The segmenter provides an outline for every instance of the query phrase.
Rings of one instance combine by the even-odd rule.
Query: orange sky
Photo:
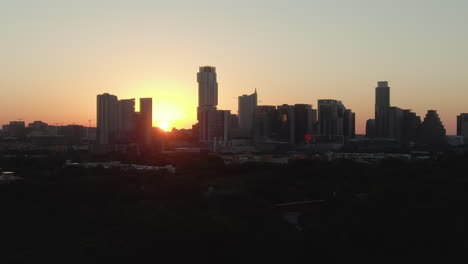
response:
[[[468,73],[468,37],[466,33],[468,2],[426,0],[422,6],[419,0],[369,1],[279,1],[275,0],[203,1],[95,1],[85,0],[74,2],[45,0],[40,2],[23,0],[4,3],[0,9],[0,33],[2,37],[0,48],[0,123],[4,124],[11,120],[23,119],[27,122],[38,120],[54,123],[87,125],[90,119],[95,124],[96,94],[107,92],[125,98],[153,97],[154,123],[189,128],[196,120],[197,88],[196,73],[200,65],[217,66],[219,87],[219,108],[237,112],[237,96],[258,90],[260,104],[278,105],[282,104],[309,103],[316,107],[317,99],[327,98],[340,100],[357,114],[357,133],[364,133],[366,119],[372,118],[374,110],[374,91],[377,81],[387,80],[391,83],[391,105],[412,109],[423,117],[428,109],[437,109],[450,135],[455,133],[456,114],[468,111]]]

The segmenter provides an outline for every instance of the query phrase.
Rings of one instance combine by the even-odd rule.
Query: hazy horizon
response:
[[[388,81],[391,88],[391,105],[413,110],[423,119],[428,109],[437,110],[449,134],[456,134],[456,115],[468,111],[466,100],[468,96],[468,34],[466,34],[468,1],[409,0],[385,1],[372,0],[350,1],[166,1],[112,1],[108,0],[58,1],[51,0],[35,1],[0,1],[0,32],[2,39],[0,50],[0,85],[2,92],[0,103],[0,125],[19,119],[29,122],[41,120],[51,124],[56,123],[88,125],[88,120],[96,120],[96,95],[107,92],[116,95],[119,99],[153,97],[153,122],[155,126],[167,121],[177,128],[188,128],[196,122],[197,92],[196,74],[200,65],[211,65],[217,68],[219,88],[219,108],[237,113],[237,96],[252,93],[257,87],[259,105],[274,105],[304,103],[311,104],[316,108],[318,99],[338,99],[355,112],[357,133],[364,134],[366,120],[374,117],[375,89],[378,81]]]

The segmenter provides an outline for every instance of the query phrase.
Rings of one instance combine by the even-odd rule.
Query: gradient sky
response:
[[[444,0],[338,0],[283,1],[275,0],[197,1],[89,0],[72,1],[60,0],[0,0],[0,124],[21,118],[27,122],[41,120],[51,123],[71,123],[87,125],[90,118],[95,125],[96,94],[108,92],[123,98],[153,97],[154,124],[169,122],[177,127],[190,127],[196,121],[197,88],[196,73],[200,65],[212,65],[217,67],[219,88],[219,108],[237,112],[237,96],[258,90],[260,104],[277,105],[281,104],[308,103],[316,107],[317,99],[338,99],[357,113],[357,133],[364,133],[366,120],[374,115],[374,90],[378,80],[388,80],[391,84],[391,105],[412,109],[423,117],[428,109],[437,109],[449,134],[455,134],[456,114],[468,111],[468,1]]]

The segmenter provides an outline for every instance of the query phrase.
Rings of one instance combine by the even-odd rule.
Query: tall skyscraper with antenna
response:
[[[387,81],[382,81],[378,82],[378,86],[376,87],[375,112],[375,131],[377,137],[389,137],[389,122],[390,100],[390,88]]]

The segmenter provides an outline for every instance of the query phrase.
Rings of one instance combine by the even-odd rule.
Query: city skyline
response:
[[[296,1],[292,4],[276,1],[238,2],[234,3],[219,1],[163,3],[159,1],[130,1],[112,5],[110,1],[88,1],[56,3],[52,1],[19,1],[2,4],[0,32],[4,38],[0,53],[3,59],[0,63],[2,95],[0,102],[0,123],[5,124],[12,120],[24,119],[27,123],[39,120],[52,124],[56,123],[88,125],[90,119],[95,127],[95,95],[107,92],[123,98],[153,97],[153,125],[158,126],[164,122],[179,128],[189,128],[196,123],[197,90],[193,74],[199,65],[215,65],[218,70],[219,94],[218,108],[237,112],[237,96],[248,94],[256,87],[259,92],[259,105],[311,104],[316,108],[318,99],[333,98],[342,101],[356,113],[356,133],[365,134],[365,122],[374,116],[374,91],[376,81],[390,81],[392,99],[391,103],[405,109],[411,109],[422,118],[428,110],[436,109],[449,134],[456,135],[456,116],[468,111],[465,101],[468,96],[466,69],[468,65],[468,38],[464,32],[468,19],[465,14],[468,4],[457,1],[390,1],[376,5],[371,1],[331,3],[324,1]],[[198,16],[202,11],[210,16]]]
[[[158,127],[165,131],[169,131],[173,128],[182,129],[187,129],[192,128],[193,125],[197,124],[197,120],[187,125],[181,127],[177,127],[174,122],[179,120],[170,120],[166,118],[161,122],[157,122],[153,117],[152,122],[153,127]],[[97,121],[97,119],[88,119],[86,123],[81,123],[73,122],[69,123],[63,122],[59,122],[51,123],[44,119],[29,119],[19,118],[17,119],[7,120],[2,124],[7,124],[11,121],[23,121],[26,123],[38,121],[43,121],[47,123],[61,125],[79,125],[95,127],[98,125],[93,126],[93,121]],[[367,121],[374,118],[377,111],[375,109],[374,116],[370,116],[368,120],[365,120],[363,125],[359,121],[359,126],[355,133],[365,135],[366,133],[366,129]],[[199,66],[200,70],[203,68],[213,68],[215,72],[214,82],[216,86],[215,99],[209,99],[216,101],[215,105],[217,105],[218,84],[216,81],[216,67],[210,66]],[[377,88],[373,88],[377,91],[383,87],[389,89],[389,81],[378,81]],[[455,117],[455,123],[453,128],[448,128],[448,132],[453,130],[453,135],[457,135],[457,131],[458,113]],[[309,105],[318,107],[320,101],[329,100],[327,99],[317,99],[317,104],[309,103]],[[267,103],[263,104],[257,104],[260,106],[270,106],[274,105],[281,106],[281,104],[274,104]],[[135,97],[130,99],[122,99],[122,101],[132,101],[135,107]],[[391,94],[386,95],[387,105],[390,106],[388,102],[390,100]],[[158,107],[156,105],[156,110],[152,110],[152,114],[153,116],[158,113],[157,111]],[[376,93],[376,95],[374,104],[377,108],[378,97]],[[137,108],[136,107],[134,109],[141,109],[141,99]],[[205,96],[199,93],[198,103],[200,103],[200,97]],[[246,97],[245,93],[244,95],[239,95],[238,98]],[[436,109],[427,109],[428,112],[434,110],[439,111]],[[239,113],[239,105],[236,112],[237,116]],[[152,100],[152,97],[142,98],[143,99],[147,99]],[[255,92],[253,95],[257,96],[257,92],[255,87]],[[229,109],[226,111],[233,111],[236,109]],[[292,103],[292,105],[297,104],[302,104],[300,103]],[[410,107],[408,111],[413,110]],[[447,127],[441,118],[443,124]],[[165,105],[163,101],[161,105]],[[104,94],[108,94],[106,91]],[[287,103],[282,105],[288,105]],[[165,110],[163,113],[167,113]],[[155,104],[153,104],[154,109]],[[388,94],[389,92],[387,89]]]

